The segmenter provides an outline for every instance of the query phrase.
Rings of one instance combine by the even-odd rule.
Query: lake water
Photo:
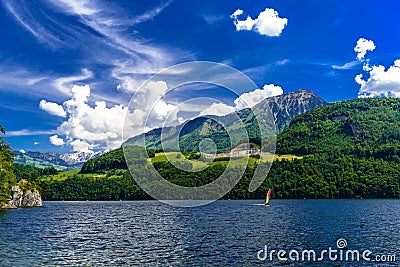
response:
[[[44,202],[43,208],[0,211],[0,266],[281,266],[400,266],[400,200],[272,200],[270,206],[257,205],[260,201],[218,201],[209,205],[193,208],[176,208],[156,201],[128,202]],[[395,262],[380,263],[364,261],[331,261],[326,255],[322,262],[280,261],[274,254],[271,262],[269,258],[261,262],[256,253],[267,246],[268,250],[286,250],[288,255],[290,250],[301,251],[305,249],[319,251],[330,248],[337,249],[337,241],[340,237],[347,241],[347,249],[372,252],[370,257],[373,261],[376,255],[387,255],[398,254]]]

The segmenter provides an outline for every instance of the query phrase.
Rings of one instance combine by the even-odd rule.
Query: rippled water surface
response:
[[[154,201],[132,202],[45,202],[43,208],[0,211],[0,266],[272,266],[276,265],[297,266],[310,265],[306,262],[283,262],[276,259],[263,261],[257,260],[257,252],[267,245],[269,249],[299,250],[304,249],[322,250],[331,247],[336,248],[336,242],[340,237],[347,240],[347,249],[370,250],[375,254],[398,254],[398,260],[384,265],[365,262],[329,262],[310,264],[317,266],[400,266],[400,200],[273,200],[270,206],[257,205],[260,201],[218,201],[212,204],[195,208],[177,208]]]

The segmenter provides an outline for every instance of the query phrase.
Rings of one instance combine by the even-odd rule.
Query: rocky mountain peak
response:
[[[324,106],[328,103],[318,96],[311,90],[298,90],[296,91],[285,94],[278,96],[267,98],[255,106],[253,109],[262,109],[266,110],[269,108],[273,115],[278,132],[280,132],[284,129],[289,126],[291,119],[298,115],[318,107]]]

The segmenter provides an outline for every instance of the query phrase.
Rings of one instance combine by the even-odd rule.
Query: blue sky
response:
[[[121,142],[120,130],[121,118],[136,88],[153,74],[174,64],[197,60],[224,63],[245,73],[261,88],[266,96],[303,89],[310,89],[329,102],[361,97],[400,96],[400,60],[400,41],[398,13],[400,2],[393,0],[383,1],[355,0],[350,1],[298,0],[294,1],[222,0],[188,1],[184,0],[156,1],[46,0],[38,1],[1,0],[0,15],[0,122],[8,131],[6,138],[14,149],[66,152],[71,151],[91,151],[116,148]],[[163,110],[172,110],[182,99],[213,94],[235,110],[235,98],[220,88],[197,89],[185,88],[171,93],[162,104]],[[354,52],[358,40],[359,50]],[[212,103],[202,105],[203,110]]]

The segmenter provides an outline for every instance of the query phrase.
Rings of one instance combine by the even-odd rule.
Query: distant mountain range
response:
[[[67,153],[62,155],[52,152],[50,152],[26,151],[28,152],[15,152],[17,156],[14,158],[14,162],[17,163],[34,166],[42,168],[49,167],[53,167],[59,170],[64,170],[77,169],[82,167],[83,163],[90,159],[94,158],[104,153],[100,152],[91,153],[81,152]]]
[[[162,149],[167,150],[176,150],[177,139],[179,138],[179,145],[182,151],[197,151],[199,148],[199,142],[207,138],[213,139],[216,144],[218,152],[224,152],[228,151],[233,147],[239,144],[241,140],[234,140],[235,144],[231,144],[230,140],[235,139],[235,134],[239,125],[238,117],[246,128],[250,139],[256,139],[260,137],[256,116],[266,120],[266,127],[263,131],[269,133],[277,134],[283,131],[290,123],[293,118],[298,115],[318,107],[324,106],[328,103],[310,90],[300,90],[278,96],[266,98],[251,109],[245,109],[221,117],[215,116],[203,117],[199,117],[178,126],[168,127],[155,129],[143,134],[133,137],[126,141],[125,145],[139,145],[143,144],[143,138],[146,138],[146,142],[147,148],[158,150]],[[163,147],[161,147],[161,133],[163,130]],[[274,121],[274,127],[269,122],[272,118]],[[224,128],[216,121],[222,122]],[[230,137],[227,132],[233,133]],[[272,114],[267,114],[268,109]]]

